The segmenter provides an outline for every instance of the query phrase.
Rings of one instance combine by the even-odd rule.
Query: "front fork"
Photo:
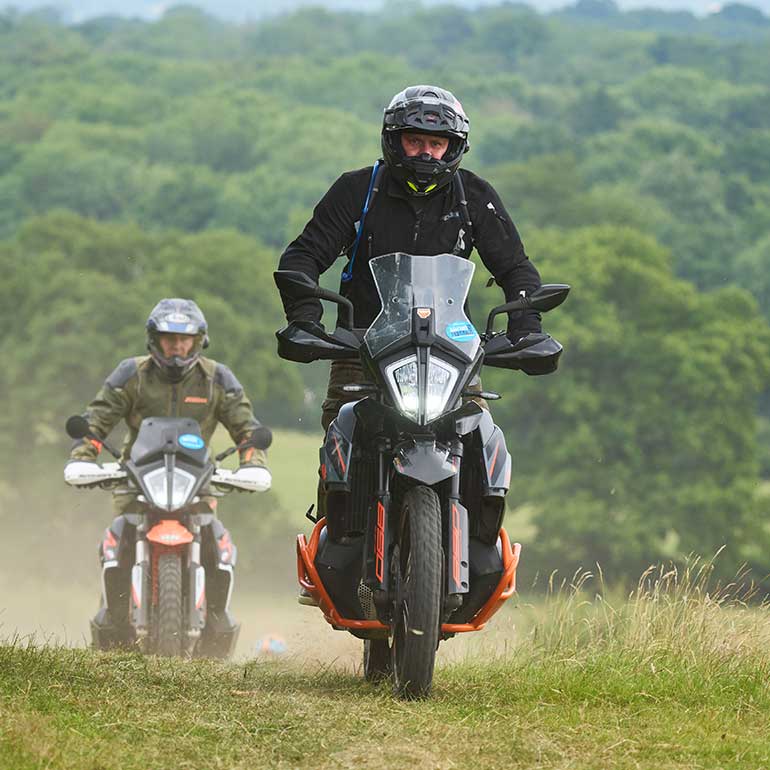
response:
[[[146,527],[139,526],[136,533],[135,558],[131,573],[130,616],[137,638],[145,638],[149,631],[151,607],[153,602],[152,567],[152,549],[164,547],[151,544],[146,537]],[[186,634],[191,644],[199,638],[206,623],[206,609],[205,570],[201,563],[201,541],[200,526],[194,525],[192,529],[193,539],[186,548],[187,558],[182,564],[186,567],[187,583],[187,623]]]
[[[459,438],[452,442],[449,459],[456,470],[452,478],[448,502],[445,555],[446,573],[446,609],[456,609],[462,604],[462,595],[469,591],[469,534],[468,511],[460,502],[460,473],[464,448]]]
[[[194,538],[193,542],[189,544],[189,561],[187,573],[188,586],[187,597],[187,636],[191,643],[200,637],[206,622],[206,585],[205,570],[201,563],[201,527],[195,524],[192,529]]]
[[[131,572],[130,605],[130,619],[138,639],[146,638],[149,630],[150,606],[152,599],[152,592],[149,543],[146,539],[146,529],[143,525],[136,530],[135,559]]]
[[[367,516],[367,525],[365,549],[364,584],[373,591],[373,597],[381,618],[383,612],[387,611],[389,597],[389,556],[392,539],[390,523],[391,496],[389,490],[390,476],[386,458],[390,447],[387,439],[381,439],[378,447],[378,482],[374,505],[374,515]],[[469,532],[468,511],[460,501],[460,473],[464,448],[461,440],[457,437],[451,445],[449,460],[455,468],[451,481],[448,503],[445,551],[446,577],[445,588],[445,610],[449,614],[462,605],[462,596],[469,591]]]
[[[391,443],[385,438],[380,438],[377,445],[377,490],[375,494],[373,515],[367,516],[367,526],[364,552],[365,556],[363,582],[373,593],[373,598],[380,617],[387,612],[389,593],[389,577],[390,573],[389,558],[391,542],[390,519],[391,496],[389,488],[390,482],[389,467],[386,460]]]

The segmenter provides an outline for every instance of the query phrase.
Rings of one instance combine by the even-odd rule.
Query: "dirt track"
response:
[[[296,592],[284,588],[269,596],[259,596],[242,583],[236,586],[233,602],[233,609],[242,626],[237,652],[238,659],[250,658],[258,654],[258,642],[272,635],[283,641],[288,655],[327,666],[331,664],[353,667],[360,663],[362,642],[346,633],[333,631],[316,608],[300,606],[296,601]],[[8,638],[16,634],[73,646],[86,646],[89,640],[88,620],[98,606],[99,574],[94,562],[92,584],[82,580],[67,581],[26,578],[0,571],[0,584],[3,588],[0,604],[0,637]],[[440,659],[447,660],[470,655],[499,654],[512,644],[515,636],[514,621],[517,613],[509,611],[499,614],[484,632],[460,636],[440,646]],[[254,582],[269,585],[270,576]]]

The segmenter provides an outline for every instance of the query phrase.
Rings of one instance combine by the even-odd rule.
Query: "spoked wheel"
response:
[[[167,553],[162,553],[158,559],[158,603],[156,615],[157,625],[157,635],[156,654],[163,656],[177,656],[181,654],[182,646],[183,616],[182,568],[180,553],[172,551]]]
[[[391,670],[391,655],[387,639],[368,639],[364,640],[363,659],[363,665],[364,677],[366,681],[374,682],[378,682],[390,676]]]
[[[394,588],[396,596],[393,615],[391,654],[395,694],[406,699],[426,698],[430,692],[439,637],[440,610],[442,597],[442,561],[440,504],[436,493],[428,487],[420,486],[411,489],[404,495],[401,514],[401,531],[398,544],[394,549],[392,563]]]

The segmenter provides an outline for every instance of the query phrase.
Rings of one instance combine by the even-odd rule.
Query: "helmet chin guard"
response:
[[[469,150],[468,138],[469,122],[460,102],[449,91],[433,86],[421,85],[407,88],[395,95],[384,112],[381,140],[383,157],[393,176],[401,182],[410,194],[418,196],[428,195],[449,183],[456,172],[464,153]],[[449,145],[442,159],[436,159],[427,154],[416,156],[407,156],[401,145],[401,134],[405,131],[433,134],[449,138]]]
[[[178,356],[164,357],[156,340],[148,341],[148,349],[151,354],[153,359],[162,371],[165,377],[172,382],[179,382],[184,376],[195,364],[200,356],[200,344],[196,341],[193,354],[185,358]]]

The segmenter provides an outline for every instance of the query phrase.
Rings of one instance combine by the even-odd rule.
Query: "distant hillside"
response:
[[[442,0],[322,0],[206,0],[191,0],[185,3],[153,0],[16,0],[12,2],[3,1],[1,6],[26,11],[34,9],[55,9],[68,20],[75,22],[102,15],[115,15],[152,19],[161,17],[165,11],[174,6],[182,4],[198,7],[213,15],[230,20],[248,20],[295,10],[304,6],[321,6],[329,9],[340,10],[372,11],[390,7],[398,11],[443,4],[447,4]],[[641,9],[653,9],[666,12],[685,11],[701,16],[710,14],[728,4],[707,0],[619,0],[618,5],[622,10]],[[542,12],[548,12],[571,4],[565,0],[531,0],[526,4]],[[475,7],[499,4],[491,0],[455,0],[450,4],[462,7]],[[770,15],[770,0],[750,0],[749,6]]]

